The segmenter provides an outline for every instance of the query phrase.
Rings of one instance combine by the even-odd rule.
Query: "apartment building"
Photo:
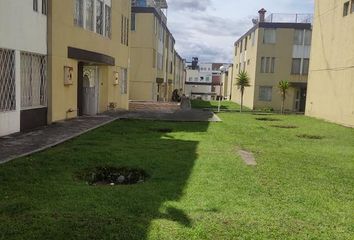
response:
[[[166,13],[168,6],[165,0],[137,0],[132,2],[131,47],[131,77],[130,100],[141,101],[170,101],[174,89],[178,88],[175,84],[176,61],[175,40],[167,26],[167,20]]]
[[[306,110],[306,115],[323,119],[348,126],[354,127],[354,0],[315,0],[315,10],[311,59],[308,87],[308,98]]]
[[[231,64],[219,63],[213,63],[212,66],[212,100],[218,100],[220,97],[223,101],[224,97],[224,86],[225,82],[224,81],[223,74],[230,65]]]
[[[47,124],[48,95],[47,88],[48,81],[47,68],[47,1],[23,0],[19,1],[7,0],[1,0],[0,3],[0,136],[2,136]]]
[[[128,109],[128,92],[130,41],[129,31],[130,25],[131,1],[123,0],[67,0],[61,1],[49,0],[48,5],[48,74],[49,78],[48,87],[48,119],[49,123],[85,115],[92,115],[116,108]]]
[[[212,63],[203,63],[199,64],[198,58],[193,58],[193,60],[186,68],[185,90],[185,94],[192,99],[199,99],[207,101],[210,101],[212,97]]]
[[[117,108],[128,109],[128,91],[130,43],[130,23],[131,1],[123,0],[26,0],[19,1],[7,0],[0,0],[0,136],[31,129],[58,121],[85,115],[94,115],[108,110]]]
[[[222,71],[221,76],[222,85],[222,89],[224,100],[231,100],[231,96],[233,84],[234,84],[233,77],[233,65],[232,63],[229,67],[225,67]]]
[[[280,110],[281,106],[281,96],[277,87],[279,81],[285,80],[291,83],[285,104],[286,111],[299,112],[305,112],[307,85],[310,56],[312,29],[311,23],[312,19],[312,14],[270,14],[267,18],[265,9],[259,10],[259,18],[253,20],[254,26],[235,42],[234,47],[233,82],[236,83],[237,74],[241,71],[246,71],[250,78],[250,87],[246,88],[244,96],[244,105],[252,109],[269,109]],[[240,93],[235,84],[232,88],[232,101],[240,103]]]

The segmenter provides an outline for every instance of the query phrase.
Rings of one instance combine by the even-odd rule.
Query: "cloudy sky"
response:
[[[167,0],[169,5],[168,14],[168,25],[176,40],[176,48],[183,58],[189,60],[194,56],[198,56],[201,62],[231,62],[233,43],[252,26],[252,18],[256,18],[259,9],[264,8],[268,10],[268,13],[313,13],[313,0]]]

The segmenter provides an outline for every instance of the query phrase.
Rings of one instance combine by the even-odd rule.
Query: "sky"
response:
[[[268,11],[267,14],[274,13],[313,13],[314,4],[312,0],[168,0],[169,8],[167,13],[168,17],[168,26],[173,35],[176,40],[176,49],[179,54],[188,61],[193,57],[199,57],[199,62],[218,62],[231,63],[232,59],[234,42],[248,30],[253,26],[252,19],[257,17],[259,9],[264,8]]]

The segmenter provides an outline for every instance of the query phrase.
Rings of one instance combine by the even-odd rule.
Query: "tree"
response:
[[[287,81],[283,80],[278,83],[278,88],[280,92],[282,98],[281,109],[281,114],[284,114],[285,102],[287,93],[290,87],[290,83]]]
[[[242,112],[243,108],[243,102],[244,92],[246,87],[250,87],[250,79],[247,72],[245,71],[241,71],[238,75],[236,79],[237,80],[236,85],[239,90],[240,90],[241,96],[241,105],[240,112]]]

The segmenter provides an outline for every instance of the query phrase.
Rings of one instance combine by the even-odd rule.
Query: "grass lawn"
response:
[[[191,103],[193,108],[197,108],[202,109],[206,108],[213,109],[217,109],[218,107],[219,101],[210,101],[196,100],[192,100]],[[221,109],[224,110],[240,110],[240,105],[230,101],[221,101]],[[244,107],[245,110],[248,108]]]
[[[354,130],[302,116],[270,116],[282,121],[274,122],[257,121],[257,115],[232,113],[221,113],[222,123],[172,123],[148,121],[117,121],[59,146],[26,158],[19,159],[0,166],[0,239],[155,239],[330,239],[354,239]],[[146,183],[128,186],[91,186],[74,178],[75,173],[85,168],[106,165],[144,168],[151,177]],[[238,149],[245,149],[255,154],[258,165],[254,167],[246,166],[236,153]],[[301,139],[297,135],[320,135],[323,139]],[[174,132],[162,134],[153,130],[157,128],[171,128]],[[271,125],[293,125],[299,128],[287,129],[275,128]]]

